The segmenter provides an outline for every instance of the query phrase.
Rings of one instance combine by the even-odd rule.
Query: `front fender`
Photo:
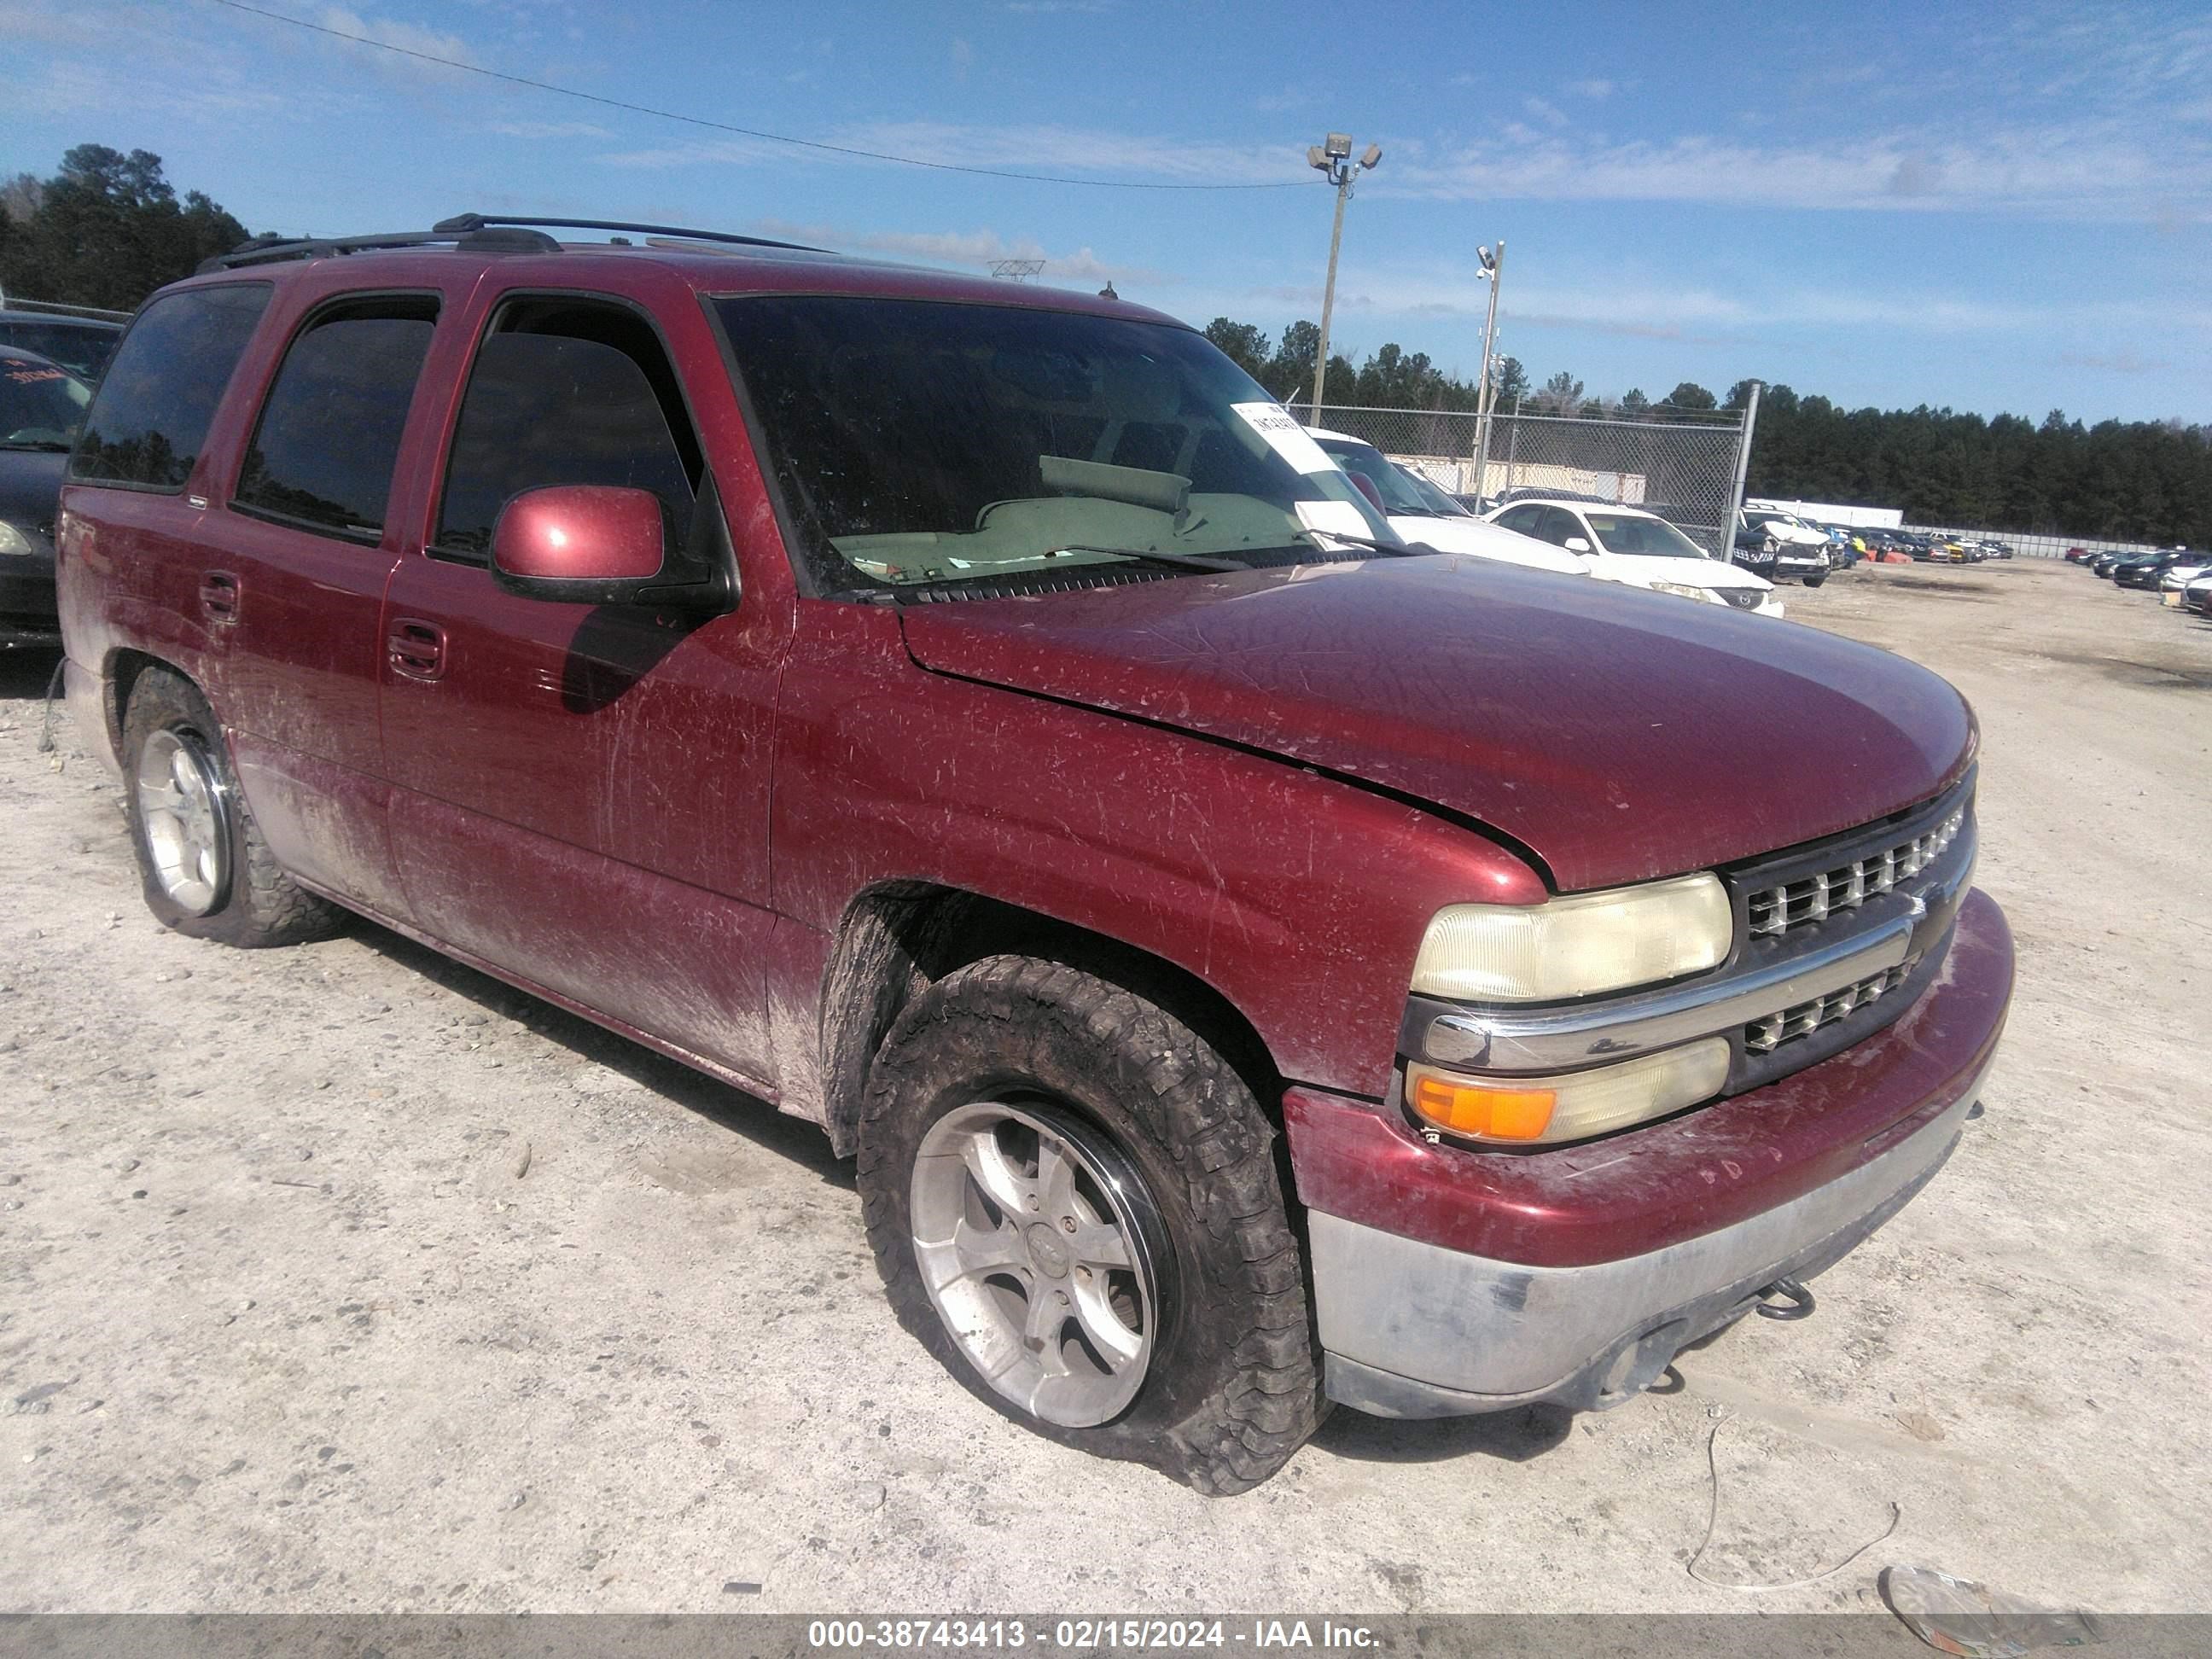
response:
[[[1535,870],[1501,847],[1419,806],[1279,760],[1167,728],[921,670],[898,647],[895,618],[872,608],[824,606],[802,629],[783,682],[771,836],[775,908],[826,936],[857,894],[888,881],[923,880],[999,899],[1160,957],[1213,987],[1251,1022],[1284,1077],[1378,1098],[1386,1090],[1413,957],[1430,916],[1453,902],[1540,902],[1547,891]]]

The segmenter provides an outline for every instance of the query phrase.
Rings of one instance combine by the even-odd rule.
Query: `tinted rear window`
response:
[[[411,399],[434,329],[435,302],[426,299],[383,301],[319,319],[294,342],[271,388],[241,471],[234,504],[348,535],[373,539],[383,525],[394,466]]]
[[[270,295],[268,283],[251,283],[186,290],[156,299],[140,314],[111,363],[93,404],[70,469],[70,477],[84,481],[165,489],[181,489],[190,475],[220,399]]]

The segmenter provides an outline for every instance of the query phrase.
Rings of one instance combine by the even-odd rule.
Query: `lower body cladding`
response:
[[[1856,1046],[1765,1086],[1645,1127],[1542,1152],[1474,1152],[1432,1144],[1372,1105],[1294,1089],[1285,1101],[1291,1155],[1308,1211],[1316,1300],[1329,1397],[1375,1415],[1410,1418],[1477,1413],[1543,1400],[1583,1410],[1613,1406],[1650,1386],[1683,1348],[1745,1314],[1778,1281],[1802,1281],[1832,1264],[1889,1218],[1936,1176],[1955,1146],[1992,1061],[2010,993],[2013,950],[2001,910],[1978,892],[1966,897],[1943,972],[1904,1017]]]

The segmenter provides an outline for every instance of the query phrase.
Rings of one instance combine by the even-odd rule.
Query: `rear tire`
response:
[[[899,1321],[980,1400],[1046,1437],[1096,1455],[1143,1462],[1211,1495],[1244,1492],[1278,1471],[1324,1418],[1298,1244],[1275,1170],[1273,1128],[1238,1073],[1189,1027],[1159,1006],[1073,967],[1006,955],[969,964],[927,988],[905,1010],[875,1058],[860,1127],[858,1178],[872,1248]]]
[[[149,908],[164,925],[188,936],[248,948],[291,945],[328,936],[343,925],[344,911],[300,887],[279,867],[259,833],[233,772],[219,724],[196,686],[170,670],[149,669],[134,683],[126,708],[122,743],[126,817]]]

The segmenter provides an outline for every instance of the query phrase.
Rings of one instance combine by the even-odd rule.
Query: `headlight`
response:
[[[1717,600],[1717,597],[1708,590],[1686,584],[1656,581],[1650,584],[1650,591],[1674,595],[1698,602],[1705,602],[1710,599]]]
[[[37,550],[33,541],[16,526],[4,520],[0,520],[0,556],[30,556]]]
[[[1415,962],[1412,988],[1416,993],[1469,1001],[1533,1001],[1573,998],[1656,982],[1716,966],[1727,957],[1733,933],[1730,904],[1717,877],[1705,872],[1637,886],[1565,896],[1537,906],[1454,905],[1441,910],[1430,923]]]
[[[1717,1092],[1725,1082],[1731,1058],[1727,1038],[1713,1037],[1628,1061],[1574,1073],[1545,1077],[1473,1077],[1416,1063],[1406,1068],[1406,1099],[1418,1118],[1442,1130],[1482,1140],[1528,1146],[1585,1139],[1695,1105]]]

